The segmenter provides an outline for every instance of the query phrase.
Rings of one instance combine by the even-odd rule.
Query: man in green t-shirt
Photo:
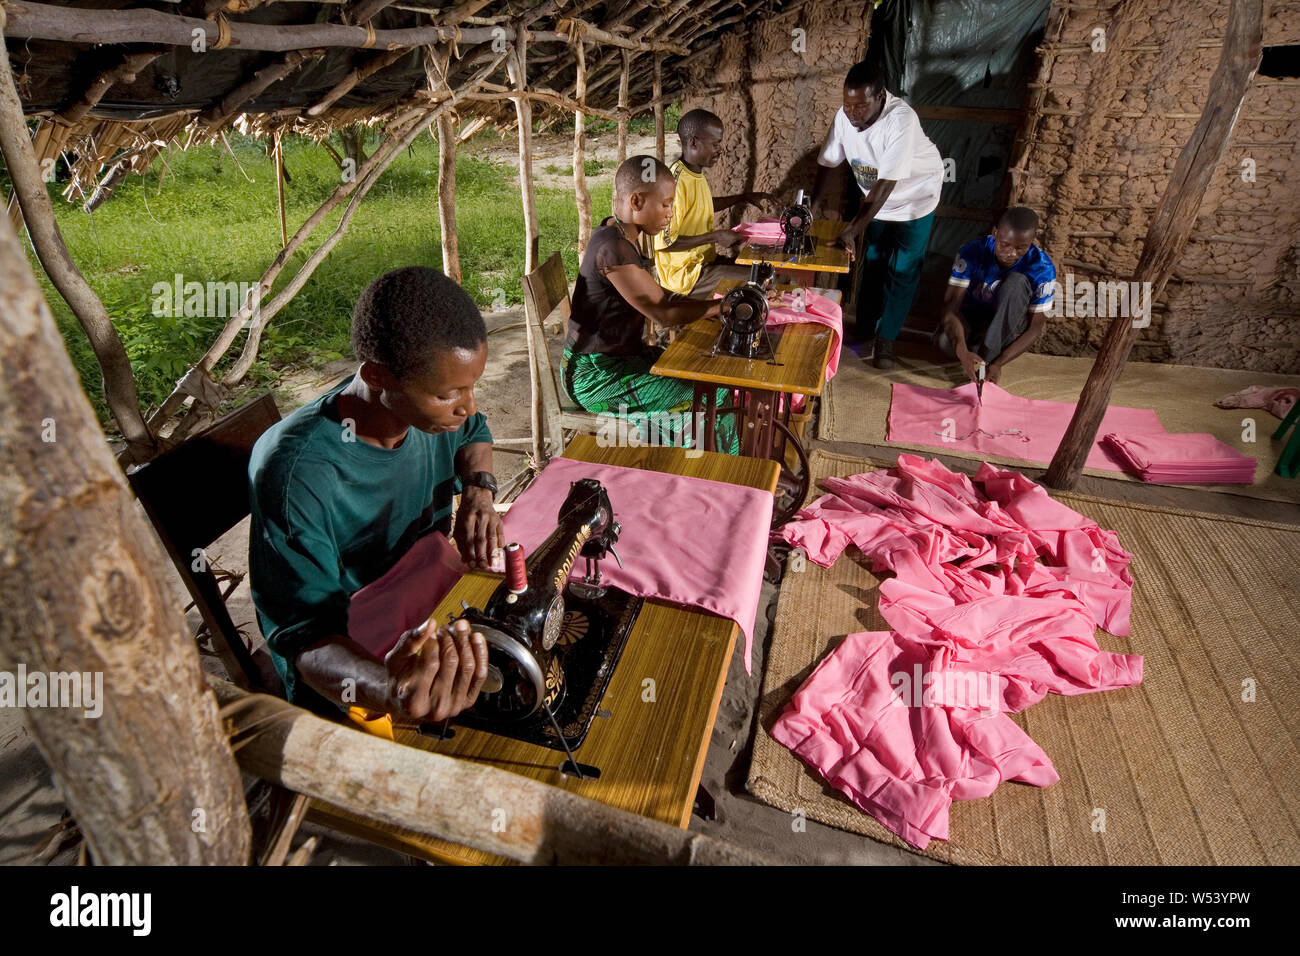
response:
[[[252,518],[250,537],[250,583],[261,629],[291,702],[334,717],[349,706],[436,722],[471,706],[488,671],[484,639],[459,621],[457,628],[420,626],[403,634],[381,662],[346,636],[350,595],[387,572],[420,537],[451,531],[461,555],[471,567],[486,568],[501,542],[501,522],[493,507],[492,438],[483,415],[476,410],[474,386],[483,373],[487,357],[486,328],[476,305],[456,283],[432,268],[408,267],[379,276],[363,292],[354,311],[351,340],[360,368],[348,381],[269,428],[255,445],[249,469]],[[452,506],[455,493],[462,495],[452,530]]]

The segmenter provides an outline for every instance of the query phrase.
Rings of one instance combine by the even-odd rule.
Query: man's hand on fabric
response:
[[[715,244],[728,251],[733,250],[744,244],[745,240],[744,236],[738,233],[728,229],[723,229],[714,231],[713,236]]]
[[[493,494],[486,489],[475,486],[466,486],[463,490],[453,533],[453,537],[463,560],[473,569],[486,570],[491,566],[493,552],[502,546],[503,533],[501,520],[493,506]]]
[[[850,223],[835,239],[833,244],[845,249],[848,253],[851,260],[856,260],[863,230]]]
[[[384,664],[388,679],[388,711],[396,716],[420,720],[441,721],[456,716],[474,703],[487,675],[488,655],[486,641],[481,633],[472,632],[466,620],[458,620],[451,626],[434,627],[431,619],[420,626],[404,632],[385,658]]]
[[[988,363],[986,370],[986,381],[990,383],[997,384],[1002,370],[1002,366],[998,362]]]
[[[976,369],[979,362],[978,356],[973,352],[968,349],[963,349],[956,354],[959,360],[965,373],[970,381],[974,382],[976,378]]]

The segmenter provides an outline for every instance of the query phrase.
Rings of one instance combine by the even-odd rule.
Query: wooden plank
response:
[[[1018,126],[1024,118],[1025,113],[1023,109],[972,108],[967,107],[914,105],[913,109],[919,118],[924,119],[966,121]]]
[[[455,202],[455,171],[457,151],[457,140],[453,118],[448,112],[438,117],[437,130],[439,153],[438,180],[438,209],[443,272],[459,284],[463,281],[459,254]]]
[[[833,342],[833,333],[829,328],[813,322],[782,326],[779,337],[774,335],[777,365],[764,360],[711,354],[721,327],[716,320],[702,319],[686,327],[668,347],[650,371],[654,374],[691,381],[819,396],[825,384],[825,372]]]
[[[573,172],[575,189],[575,202],[578,214],[577,254],[580,261],[585,253],[592,230],[592,201],[585,174],[586,143],[584,110],[580,107],[574,114]],[[576,76],[574,97],[581,106],[585,106],[587,91],[587,75],[585,43],[580,39],[574,46],[576,61]]]
[[[518,138],[519,171],[525,230],[525,275],[537,269],[539,254],[539,225],[534,193],[532,166],[532,109],[530,99],[523,97],[515,98]],[[507,62],[508,71],[516,91],[522,93],[527,91],[526,42],[521,40],[513,48],[513,54]]]
[[[5,0],[8,19],[4,32],[9,36],[92,44],[147,43],[190,48],[196,29],[203,34],[207,51],[221,51],[221,30],[219,22],[145,9],[118,10],[79,8],[20,0]],[[282,52],[320,47],[374,48],[385,50],[454,41],[467,45],[490,42],[501,35],[493,30],[506,29],[508,36],[516,32],[509,28],[458,28],[451,25],[368,31],[366,27],[327,23],[296,25],[226,21],[229,29],[227,45],[230,50]]]
[[[582,781],[559,773],[563,752],[459,726],[452,740],[439,741],[399,727],[395,735],[398,742],[432,752],[474,760],[544,782],[603,803],[684,828],[688,822],[738,627],[731,621],[657,601],[646,601],[600,706],[613,716],[596,719],[577,757],[581,762],[601,768],[599,779]],[[709,453],[688,457],[683,449],[660,447],[629,448],[601,447],[592,435],[578,435],[565,450],[564,457],[596,463],[650,469],[774,491],[779,473],[776,462]],[[441,841],[402,827],[378,824],[318,801],[311,816],[339,829],[414,855],[449,863],[491,864],[508,862],[503,858]],[[440,620],[460,612],[462,600],[481,607],[501,580],[500,576],[472,571],[463,577],[434,612]],[[641,700],[644,679],[654,679],[657,699],[652,703]]]
[[[665,120],[663,98],[663,59],[662,54],[655,54],[653,60],[653,75],[652,96],[655,127],[656,149],[656,156],[661,162],[665,161]]]
[[[629,100],[629,78],[632,53],[626,50],[621,50],[621,67],[618,92],[618,112],[616,164],[620,166],[627,158],[628,118],[627,112]]]
[[[270,695],[247,694],[219,678],[210,678],[243,770],[296,792],[348,807],[380,827],[406,828],[436,840],[460,840],[488,853],[497,853],[522,863],[567,865],[717,865],[758,864],[766,861],[729,844],[605,805],[496,767],[422,751],[338,725]]]

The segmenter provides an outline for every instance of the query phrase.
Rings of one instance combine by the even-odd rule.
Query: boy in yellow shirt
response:
[[[742,243],[741,237],[729,229],[715,229],[715,213],[739,204],[757,205],[774,200],[768,193],[750,193],[714,198],[703,171],[714,164],[721,152],[724,125],[719,117],[707,110],[695,109],[680,117],[677,128],[682,152],[681,158],[670,167],[677,183],[671,221],[654,239],[656,273],[662,288],[695,298],[709,298],[719,281],[729,278],[747,278],[750,270],[735,265],[733,260],[716,256],[715,245],[731,250]]]

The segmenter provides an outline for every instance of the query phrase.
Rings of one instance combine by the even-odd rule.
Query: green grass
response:
[[[157,405],[212,342],[226,318],[153,316],[153,285],[183,274],[185,281],[256,282],[281,247],[273,167],[261,142],[232,136],[233,155],[220,146],[170,151],[145,174],[124,180],[114,197],[89,216],[80,211],[80,197],[69,203],[51,186],[58,221],[74,260],[107,307],[131,358],[143,405]],[[362,203],[346,234],[294,299],[268,326],[251,379],[258,384],[271,385],[286,367],[317,364],[348,355],[351,310],[362,288],[378,274],[406,264],[442,265],[436,194],[437,146],[427,135],[393,163]],[[524,243],[523,216],[513,170],[463,152],[457,160],[457,216],[463,285],[480,305],[521,302]],[[290,235],[339,184],[339,169],[321,146],[297,138],[286,140],[287,216]],[[561,250],[569,274],[576,272],[577,215],[571,190],[537,190],[541,251]],[[32,262],[88,394],[106,423],[99,371],[83,332],[32,256]],[[285,286],[306,257],[329,235],[343,212],[337,208],[280,275],[275,291]],[[610,188],[593,187],[593,215],[598,218],[610,209]],[[243,337],[228,351],[228,361],[239,354]]]
[[[593,160],[584,160],[584,169],[585,175],[591,177],[613,168],[617,164],[612,160]],[[553,164],[549,164],[544,167],[545,172],[551,175],[560,176],[573,176],[573,165],[561,166]]]

